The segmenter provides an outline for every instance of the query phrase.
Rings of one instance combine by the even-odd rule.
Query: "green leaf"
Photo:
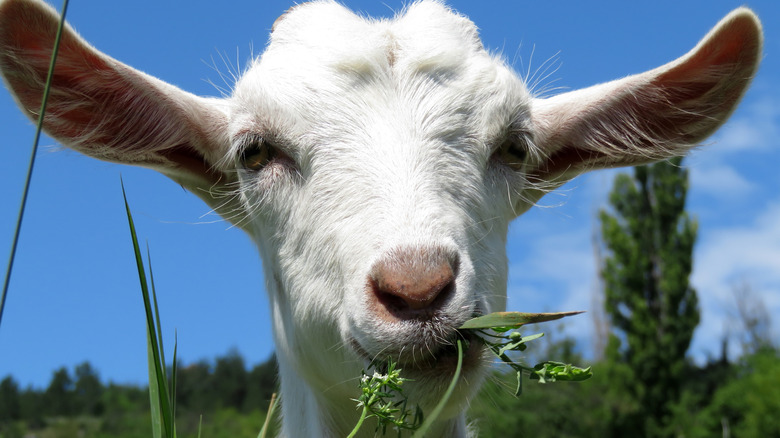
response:
[[[459,329],[485,329],[489,328],[495,331],[506,331],[518,328],[524,325],[529,324],[557,320],[566,317],[584,313],[583,311],[577,311],[573,312],[541,313],[507,312],[497,312],[471,319],[465,322]]]
[[[499,349],[498,354],[500,356],[504,355],[508,351],[524,351],[526,347],[525,343],[542,337],[545,333],[538,333],[536,334],[522,337],[514,342],[509,342],[505,344]]]
[[[538,380],[542,383],[561,381],[583,381],[589,379],[592,375],[591,367],[586,368],[582,368],[559,362],[551,361],[547,361],[536,365],[529,378],[533,380]]]

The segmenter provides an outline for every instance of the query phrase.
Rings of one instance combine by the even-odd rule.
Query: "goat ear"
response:
[[[227,117],[217,100],[197,97],[127,66],[96,50],[67,26],[63,32],[43,126],[46,132],[66,146],[98,159],[153,168],[170,177],[203,199],[218,212],[235,214],[230,205],[220,198],[218,189],[229,183],[232,177],[217,167],[228,144],[226,132]],[[0,3],[0,68],[3,78],[22,109],[30,118],[37,120],[59,19],[57,13],[41,0],[5,0]]]
[[[536,141],[544,150],[546,157],[535,172],[536,179],[557,185],[582,172],[600,168],[638,165],[681,155],[713,133],[731,114],[744,94],[757,69],[762,50],[762,30],[758,18],[749,9],[741,8],[729,14],[689,53],[670,63],[642,74],[545,99],[534,100],[533,118],[536,129]]]

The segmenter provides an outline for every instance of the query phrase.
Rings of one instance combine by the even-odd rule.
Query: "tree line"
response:
[[[12,376],[6,376],[0,383],[0,438],[22,437],[28,431],[58,429],[57,425],[65,427],[65,431],[58,435],[55,431],[48,430],[57,436],[68,437],[74,425],[62,419],[75,419],[82,436],[99,436],[126,437],[128,429],[138,431],[138,437],[149,436],[149,397],[147,387],[102,382],[96,369],[87,361],[71,370],[63,367],[55,371],[46,389],[27,388],[22,389]],[[184,434],[189,431],[195,437],[198,425],[205,421],[207,426],[220,416],[256,418],[252,423],[256,435],[277,385],[277,368],[275,356],[249,369],[239,352],[233,351],[211,362],[203,360],[177,368],[176,398],[178,423]]]
[[[622,364],[605,358],[592,364],[595,370],[594,377],[587,382],[543,384],[525,383],[523,395],[514,398],[515,375],[496,371],[470,406],[469,417],[481,438],[499,438],[532,436],[536,438],[571,437],[620,437],[631,424],[627,419],[641,418],[632,427],[643,427],[647,420],[637,415],[644,407],[626,386],[633,380]],[[714,437],[780,437],[780,354],[777,349],[766,345],[730,363],[725,354],[699,366],[687,360],[682,366],[679,397],[663,402],[663,427],[640,431],[635,436]],[[92,366],[85,362],[71,372],[64,367],[55,371],[46,389],[22,388],[9,375],[0,382],[0,438],[22,438],[33,433],[52,438],[148,438],[150,429],[148,389],[138,386],[103,383]],[[196,437],[200,427],[203,438],[255,437],[264,420],[271,393],[276,389],[276,365],[273,358],[248,370],[239,354],[231,353],[212,362],[201,361],[178,369],[177,400],[177,423],[181,437]],[[578,364],[585,364],[573,339],[553,335],[551,341],[533,355]]]
[[[514,374],[497,373],[491,377],[476,399],[471,403],[470,416],[481,438],[527,437],[542,438],[592,437],[597,438],[638,437],[703,438],[707,437],[744,438],[780,437],[780,353],[776,348],[764,347],[730,362],[724,353],[700,366],[686,359],[678,371],[680,382],[674,391],[677,395],[665,392],[669,397],[654,405],[648,404],[645,388],[635,377],[629,363],[616,361],[606,358],[592,363],[595,375],[588,381],[577,383],[558,382],[551,384],[526,383],[522,394],[516,398],[511,395],[515,385]],[[585,363],[572,339],[564,339],[549,343],[545,351],[535,353],[541,356],[571,363]],[[626,434],[627,429],[636,434]],[[653,412],[662,412],[658,417]]]

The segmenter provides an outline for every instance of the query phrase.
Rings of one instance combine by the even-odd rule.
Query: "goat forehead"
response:
[[[402,139],[417,138],[498,137],[530,101],[527,91],[516,75],[499,60],[489,55],[483,48],[473,23],[436,2],[416,2],[394,20],[372,20],[361,18],[334,2],[313,2],[296,7],[278,20],[266,51],[237,84],[234,97],[241,112],[250,113],[248,119],[295,137],[299,136],[353,139],[358,142],[372,142],[377,136],[389,141],[394,135]]]
[[[426,1],[414,3],[393,19],[376,20],[358,16],[346,8],[332,1],[317,1],[296,6],[277,20],[270,39],[269,50],[293,51],[305,54],[307,58],[338,65],[367,67],[378,61],[392,61],[402,52],[407,58],[416,58],[424,64],[426,58],[456,57],[464,52],[482,50],[476,26],[469,20],[435,1]]]

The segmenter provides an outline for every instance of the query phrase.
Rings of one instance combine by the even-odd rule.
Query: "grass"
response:
[[[147,246],[147,258],[149,262],[149,281],[146,277],[146,271],[140,249],[132,216],[125,192],[123,184],[122,191],[133,247],[146,316],[147,349],[149,377],[149,389],[152,417],[153,438],[176,438],[175,417],[175,396],[177,365],[177,350],[175,344],[172,366],[171,379],[166,374],[164,351],[159,311],[151,267],[150,254]]]
[[[176,409],[177,347],[174,343],[173,357],[170,378],[167,373],[159,309],[151,264],[151,256],[147,246],[147,258],[149,275],[147,280],[146,269],[142,256],[132,215],[127,198],[124,185],[121,186],[139,279],[146,319],[147,349],[149,381],[149,391],[151,410],[152,436],[156,438],[176,438],[176,425],[175,421]],[[277,403],[275,393],[271,400],[268,412],[263,426],[257,438],[265,438],[271,435],[271,423]],[[199,426],[198,437],[201,429]]]
[[[268,411],[263,425],[261,430],[257,438],[265,438],[270,436],[270,424],[273,417],[274,419],[275,410],[277,406],[277,394],[273,393],[271,398]]]

